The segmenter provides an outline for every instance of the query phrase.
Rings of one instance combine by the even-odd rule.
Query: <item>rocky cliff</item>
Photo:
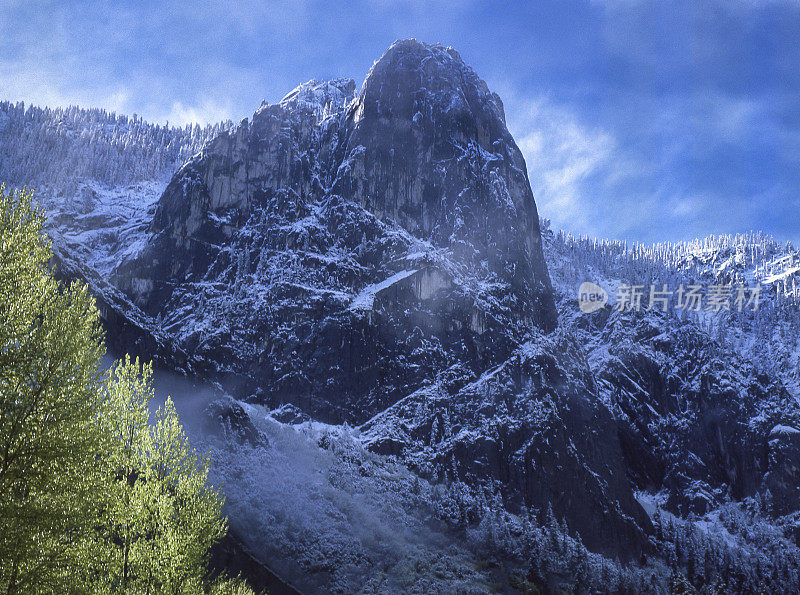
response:
[[[352,80],[309,81],[273,105],[264,103],[248,121],[191,132],[166,132],[134,120],[146,142],[120,151],[99,179],[82,178],[43,193],[61,276],[85,280],[98,299],[111,347],[152,358],[163,367],[214,380],[232,397],[207,409],[213,425],[195,436],[215,443],[215,477],[225,484],[231,524],[246,551],[270,564],[277,559],[303,590],[353,592],[368,573],[383,590],[484,588],[495,581],[540,591],[578,590],[662,591],[681,567],[697,587],[716,584],[719,590],[795,592],[800,574],[799,526],[800,404],[797,309],[769,301],[757,314],[727,313],[695,317],[615,311],[610,305],[588,316],[578,311],[573,292],[581,281],[679,283],[740,281],[784,250],[775,244],[754,249],[733,238],[725,250],[696,255],[691,245],[655,251],[668,267],[643,248],[545,234],[544,244],[523,158],[506,128],[502,103],[451,48],[400,40],[374,65],[359,91]],[[29,163],[27,130],[36,129],[45,147],[53,136],[82,164],[80,143],[95,136],[63,129],[63,114],[13,109],[0,138],[0,173],[24,185],[18,164]],[[204,147],[177,170],[154,165],[166,145],[190,155],[198,143]],[[43,176],[66,168],[42,151]],[[114,143],[127,120],[103,125]],[[91,124],[97,117],[76,112],[71,125]],[[386,563],[387,583],[373,570]]]
[[[324,420],[359,423],[432,380],[438,372],[458,362],[477,374],[507,358],[533,327],[550,332],[558,321],[542,251],[538,218],[523,158],[505,126],[502,103],[452,49],[404,40],[393,45],[373,67],[358,94],[353,81],[308,82],[274,105],[263,105],[250,120],[216,138],[177,173],[158,202],[147,247],[117,269],[115,280],[146,312],[164,319],[185,349],[202,356],[214,373],[271,404],[292,401]]]
[[[262,105],[250,120],[219,136],[179,170],[158,202],[146,247],[117,268],[115,280],[147,313],[162,320],[162,328],[238,396],[274,407],[290,402],[322,422],[366,424],[368,442],[375,451],[405,457],[424,478],[500,482],[514,506],[545,508],[546,502],[598,551],[630,557],[648,550],[649,520],[631,494],[610,412],[597,398],[596,387],[579,360],[564,354],[575,346],[545,338],[558,325],[553,295],[542,249],[539,221],[523,158],[506,127],[502,102],[451,48],[410,41],[398,41],[374,64],[357,94],[353,81],[308,82],[274,105]]]

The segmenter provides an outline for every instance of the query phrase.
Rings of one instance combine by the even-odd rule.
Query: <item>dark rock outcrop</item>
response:
[[[222,540],[213,546],[210,552],[209,560],[210,574],[212,579],[222,575],[229,577],[239,577],[245,580],[249,587],[260,593],[268,593],[272,595],[299,595],[300,592],[285,581],[281,579],[268,567],[249,552],[246,547],[233,531],[229,531]]]
[[[794,427],[800,408],[777,378],[757,371],[750,362],[719,345],[692,323],[670,318],[656,312],[642,314],[614,312],[609,314],[608,310],[591,315],[597,324],[589,333],[577,332],[588,345],[600,396],[608,403],[614,415],[629,477],[639,490],[651,492],[667,491],[666,506],[678,515],[705,514],[725,502],[763,495],[769,489],[774,505],[771,512],[781,516],[800,508],[797,486],[800,434]]]
[[[772,497],[771,505],[774,513],[781,515],[793,514],[800,509],[800,431],[796,427],[778,424],[774,426],[768,436],[769,451],[768,460],[768,466],[769,470],[765,478],[766,487]]]
[[[94,297],[105,331],[105,345],[112,354],[118,355],[125,354],[151,361],[160,368],[185,373],[193,373],[195,361],[193,357],[175,343],[172,337],[162,332],[154,320],[132,303],[124,293],[97,274],[94,270],[75,259],[56,237],[52,245],[53,254],[51,263],[56,278],[65,283],[77,282],[85,284]]]
[[[263,105],[251,119],[217,138],[177,173],[158,202],[148,247],[117,269],[116,280],[145,311],[163,318],[163,327],[175,333],[176,342],[206,365],[206,371],[249,400],[277,407],[288,403],[321,421],[364,423],[373,450],[402,456],[423,475],[502,484],[509,505],[544,509],[548,504],[596,550],[630,559],[648,551],[649,520],[631,494],[611,416],[576,353],[577,345],[546,339],[557,323],[552,290],[542,251],[539,222],[523,158],[506,127],[502,103],[452,49],[405,40],[394,44],[371,70],[357,96],[352,81],[310,82],[298,88],[276,105]]]
[[[206,434],[210,436],[216,436],[224,440],[248,444],[254,447],[268,447],[268,439],[255,426],[242,405],[231,399],[219,399],[209,403],[204,412],[205,420],[204,427]]]
[[[380,218],[390,217],[417,237],[429,238],[435,246],[458,247],[469,262],[477,267],[482,260],[487,260],[489,269],[508,282],[518,301],[516,314],[530,318],[547,330],[553,330],[555,318],[549,279],[542,251],[538,216],[522,155],[506,127],[502,102],[452,48],[431,47],[409,40],[395,43],[371,69],[356,101],[347,106],[339,150],[343,165],[335,179],[333,191],[364,206]]]
[[[177,344],[206,363],[206,370],[238,393],[259,394],[271,407],[290,401],[321,420],[361,422],[432,380],[440,370],[461,362],[477,374],[507,358],[534,325],[547,332],[556,326],[556,313],[541,247],[538,217],[522,156],[506,128],[501,102],[452,49],[404,40],[393,45],[371,70],[358,96],[353,81],[309,82],[275,105],[263,105],[252,118],[214,140],[175,175],[158,203],[147,248],[118,268],[114,279],[136,303],[175,332]]]
[[[441,481],[497,482],[504,487],[508,506],[543,510],[549,506],[592,550],[633,560],[652,550],[646,535],[652,528],[648,517],[633,497],[613,415],[600,399],[590,371],[581,358],[581,348],[572,338],[559,332],[522,345],[511,358],[474,381],[454,386],[443,376],[440,381],[405,398],[361,427],[365,442],[373,451],[400,456],[422,475]]]

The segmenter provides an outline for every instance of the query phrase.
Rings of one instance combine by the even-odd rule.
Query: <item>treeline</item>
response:
[[[607,282],[614,280],[642,285],[646,294],[652,284],[659,288],[664,284],[671,290],[697,283],[757,286],[773,260],[788,257],[800,261],[800,253],[789,243],[782,243],[761,232],[710,237],[689,242],[648,245],[573,236],[562,231],[552,232],[549,220],[541,220],[545,249],[554,286],[570,290],[565,299],[572,299],[573,292],[582,281]],[[670,309],[670,315],[692,320],[722,346],[732,349],[753,363],[759,370],[779,376],[786,385],[797,385],[800,381],[796,357],[800,346],[800,319],[797,301],[777,297],[775,287],[762,285],[757,309],[746,308],[739,312],[735,305],[712,316],[687,310]]]
[[[148,123],[137,116],[130,117],[99,109],[26,107],[24,103],[0,102],[0,178],[17,186],[26,185],[68,195],[73,195],[82,179],[92,179],[109,186],[126,185],[162,178],[173,173],[212,138],[232,125],[229,121],[201,127],[197,124],[178,127]]]
[[[609,593],[631,595],[642,593],[719,595],[761,593],[795,593],[800,591],[800,549],[762,514],[763,505],[758,497],[742,503],[729,503],[720,508],[719,523],[711,524],[676,517],[657,509],[652,518],[655,532],[651,539],[652,553],[624,563],[589,551],[584,545],[579,533],[571,531],[565,522],[556,518],[551,507],[541,510],[523,508],[516,514],[511,514],[503,501],[500,485],[470,486],[457,481],[433,486],[431,501],[436,516],[455,529],[465,532],[467,543],[486,566],[496,568],[509,584],[522,593]]]
[[[62,287],[53,277],[48,266],[52,251],[42,231],[43,217],[34,206],[31,192],[0,189],[0,592],[9,593],[248,593],[241,580],[211,579],[207,567],[209,548],[227,532],[220,494],[206,483],[209,461],[197,455],[190,446],[169,398],[150,423],[149,405],[154,396],[149,366],[126,358],[104,373],[100,365],[105,350],[98,312],[85,287],[77,283]]]
[[[794,255],[797,259],[797,251],[789,242],[783,243],[760,231],[740,234],[712,236],[687,242],[666,242],[649,245],[641,243],[591,238],[586,236],[576,236],[562,230],[555,232],[550,229],[550,220],[540,219],[540,226],[550,249],[554,255],[569,259],[569,270],[565,275],[570,282],[581,279],[589,271],[596,271],[608,277],[641,283],[650,280],[659,282],[682,281],[686,279],[727,282],[745,282],[744,278],[739,274],[730,275],[731,269],[723,270],[722,264],[734,265],[735,273],[752,272],[759,267],[763,267],[775,258]]]

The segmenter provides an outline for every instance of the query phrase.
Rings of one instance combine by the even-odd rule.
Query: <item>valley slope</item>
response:
[[[307,464],[324,466],[325,489],[378,490],[413,527],[435,518],[432,542],[471,536],[453,555],[453,577],[465,572],[469,556],[489,557],[498,568],[472,580],[576,588],[573,564],[584,564],[587,584],[663,588],[678,567],[697,585],[724,578],[733,558],[743,569],[742,586],[797,587],[800,442],[797,378],[797,306],[768,298],[759,313],[688,317],[654,312],[619,312],[611,305],[591,315],[580,314],[574,297],[578,283],[591,280],[612,290],[622,282],[748,281],[761,263],[794,250],[761,237],[728,238],[707,246],[643,248],[571,238],[540,225],[524,159],[506,127],[502,102],[451,47],[399,40],[376,62],[359,90],[352,80],[310,81],[236,125],[170,130],[102,113],[40,110],[0,104],[0,178],[17,185],[36,184],[46,210],[60,272],[86,281],[99,301],[112,347],[156,359],[161,366],[215,383],[232,397],[209,408],[209,440],[220,462],[217,472],[231,491],[229,515],[247,547],[271,563],[281,554],[248,531],[248,505],[264,519],[277,511],[274,489],[259,497],[258,477],[273,477],[268,470],[235,471],[237,452],[253,465],[286,465],[282,444],[306,453]],[[320,570],[310,561],[331,556],[319,540],[306,534],[283,567],[308,590],[352,590],[373,560],[368,552]],[[385,572],[394,586],[404,570],[396,559]],[[346,535],[340,524],[330,522],[324,532]],[[378,506],[381,536],[390,516]],[[703,550],[702,582],[693,558]],[[64,148],[44,154],[44,142]],[[342,511],[322,506],[333,520]]]

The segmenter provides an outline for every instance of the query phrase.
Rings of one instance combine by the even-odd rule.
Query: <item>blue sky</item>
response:
[[[713,234],[760,229],[800,245],[800,0],[722,0],[652,3],[628,0],[514,2],[356,0],[349,2],[302,0],[198,0],[113,2],[0,0],[0,98],[52,106],[71,104],[100,107],[170,123],[247,118],[264,99],[273,103],[299,83],[312,78],[351,77],[360,84],[371,65],[395,39],[409,37],[453,46],[504,100],[509,128],[524,152],[540,214],[558,226],[577,233],[649,242],[682,240]]]

